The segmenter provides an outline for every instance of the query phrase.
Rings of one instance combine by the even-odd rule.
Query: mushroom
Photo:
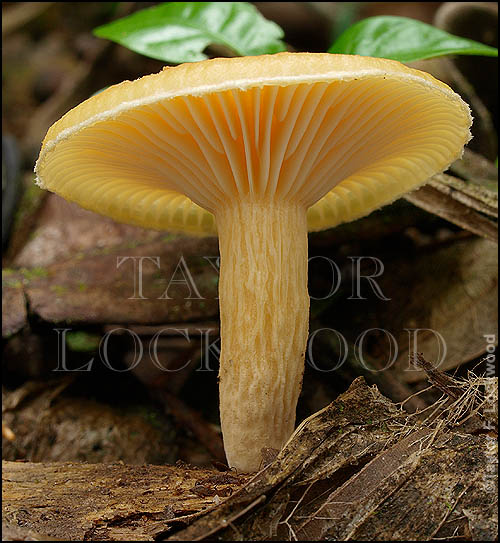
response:
[[[386,59],[317,53],[281,53],[273,55],[214,59],[165,68],[159,73],[114,85],[71,110],[47,131],[35,169],[38,185],[84,207],[120,221],[150,228],[219,236],[220,254],[219,298],[221,327],[220,382],[220,414],[224,445],[229,465],[245,472],[259,469],[262,448],[281,449],[294,430],[296,406],[301,387],[308,330],[309,297],[307,289],[308,233],[361,217],[425,183],[433,174],[445,170],[462,152],[470,137],[471,116],[467,104],[445,84],[425,73]]]

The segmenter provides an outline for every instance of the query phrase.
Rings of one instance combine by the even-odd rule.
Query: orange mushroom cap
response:
[[[215,59],[165,68],[159,73],[114,85],[71,110],[48,130],[36,166],[37,184],[87,208],[120,221],[151,228],[215,235],[214,210],[235,198],[294,199],[308,206],[308,229],[319,230],[356,219],[414,189],[461,156],[463,147],[470,139],[471,116],[467,104],[446,85],[426,73],[406,67],[395,61],[358,56],[315,53],[281,53],[273,55]]]

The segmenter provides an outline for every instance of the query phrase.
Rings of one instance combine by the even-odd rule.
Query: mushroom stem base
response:
[[[225,451],[229,465],[241,471],[257,471],[262,464],[262,448],[271,448],[280,450],[294,430],[296,406],[301,387],[308,330],[309,310],[309,298],[307,288],[307,231],[306,210],[303,206],[288,204],[239,203],[239,205],[222,209],[216,214],[221,257],[219,290],[221,322],[220,389],[220,412]]]

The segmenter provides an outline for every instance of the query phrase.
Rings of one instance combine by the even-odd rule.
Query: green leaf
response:
[[[94,35],[114,41],[134,51],[153,58],[171,63],[194,62],[208,58],[202,51],[210,44],[218,44],[226,47],[239,56],[277,53],[286,49],[281,39],[284,35],[283,30],[276,24],[265,19],[252,4],[244,2],[167,2],[135,13],[126,17],[94,29]]]
[[[498,56],[498,49],[474,41],[453,35],[420,21],[404,17],[390,16],[376,16],[359,21],[344,32],[334,43],[327,52],[332,53],[352,54],[392,59],[404,62],[411,62],[417,60],[452,54],[469,55]]]

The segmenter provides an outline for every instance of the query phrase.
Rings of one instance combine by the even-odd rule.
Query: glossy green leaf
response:
[[[347,29],[334,43],[327,52],[331,53],[354,54],[358,55],[393,59],[402,62],[408,62],[446,55],[471,55],[498,56],[498,49],[467,39],[452,35],[442,30],[417,20],[404,17],[390,16],[377,16],[362,20]]]
[[[244,2],[168,2],[139,11],[129,16],[99,27],[93,31],[96,36],[109,39],[143,55],[171,63],[177,63],[198,61],[208,58],[203,52],[210,43],[224,46],[235,54],[241,56],[277,53],[286,49],[281,39],[284,35],[282,29],[274,23],[265,19],[252,4]]]

